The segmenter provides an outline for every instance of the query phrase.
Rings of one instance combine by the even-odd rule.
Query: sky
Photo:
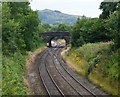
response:
[[[41,10],[48,9],[61,11],[63,13],[74,15],[82,15],[80,16],[84,15],[88,17],[92,17],[92,18],[96,17],[100,17],[99,16],[102,11],[99,9],[100,3],[104,0],[32,0],[31,2],[30,0],[30,5],[33,10]]]

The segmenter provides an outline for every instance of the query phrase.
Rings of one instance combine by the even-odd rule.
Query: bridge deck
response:
[[[70,36],[70,33],[68,32],[43,32],[45,33],[40,33],[41,36]]]

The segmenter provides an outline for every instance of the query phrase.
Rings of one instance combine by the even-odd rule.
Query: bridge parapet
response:
[[[70,33],[68,32],[43,32],[45,33],[40,33],[41,36],[66,36],[70,37]]]

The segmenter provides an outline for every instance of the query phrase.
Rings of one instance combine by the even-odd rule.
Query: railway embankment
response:
[[[118,52],[113,52],[111,49],[112,42],[104,42],[106,43],[101,42],[99,43],[92,43],[86,44],[81,47],[77,48],[70,48],[66,50],[63,50],[63,52],[61,54],[63,58],[69,64],[69,68],[70,67],[81,76],[85,77],[86,78],[94,84],[98,86],[97,87],[101,88],[110,94],[114,95],[118,95],[120,91],[119,90],[119,86],[118,88],[119,83],[118,78],[119,73],[118,68]]]

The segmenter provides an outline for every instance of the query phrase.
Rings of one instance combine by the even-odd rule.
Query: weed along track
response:
[[[105,95],[109,96],[104,92],[98,89],[94,86],[87,82],[86,81],[85,79],[81,78],[70,69],[65,62],[61,57],[60,54],[61,48],[47,48],[42,54],[41,52],[40,58],[41,56],[39,63],[39,74],[43,84],[47,92],[47,94],[45,94],[49,96],[58,95],[62,97],[68,96],[68,95],[72,97],[73,96],[82,97],[86,97],[84,96],[89,95],[91,97],[96,97],[100,95]]]

